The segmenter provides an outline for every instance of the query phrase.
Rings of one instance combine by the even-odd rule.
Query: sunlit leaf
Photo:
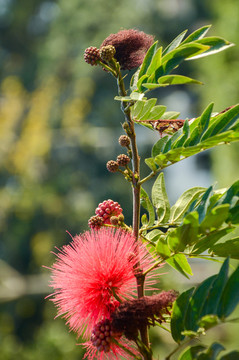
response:
[[[148,211],[149,217],[148,226],[152,226],[154,224],[155,218],[155,213],[154,208],[152,204],[146,191],[141,187],[141,191],[140,195],[141,201],[141,205]]]
[[[152,190],[152,202],[155,208],[156,208],[156,212],[158,217],[158,221],[159,223],[168,221],[170,214],[170,206],[166,190],[164,178],[164,174],[160,173],[153,185]]]
[[[210,29],[211,25],[207,25],[205,26],[204,26],[198,29],[189,35],[182,43],[183,44],[188,43],[193,41],[198,40],[204,37],[208,31]]]
[[[186,76],[178,75],[166,75],[164,76],[163,76],[158,79],[158,83],[163,85],[164,84],[172,85],[187,84],[192,83],[197,84],[201,84],[203,83],[199,81]]]
[[[188,30],[185,30],[177,36],[164,50],[163,53],[163,55],[165,55],[179,46],[184,38],[186,33],[187,33]]]
[[[213,251],[214,254],[221,257],[227,257],[229,256],[234,259],[239,259],[239,238],[237,237],[238,238],[234,238],[223,243],[215,244],[217,245],[210,246],[210,250]]]
[[[192,202],[197,199],[200,199],[200,196],[204,193],[206,189],[202,187],[195,187],[185,191],[179,198],[176,202],[172,207],[170,211],[170,222],[174,222],[181,221],[184,215]]]
[[[146,74],[152,60],[156,52],[157,48],[158,41],[156,41],[149,49],[146,54],[143,63],[141,65],[138,78],[140,79],[142,76]]]
[[[218,317],[216,316],[218,315],[206,315],[202,317],[198,323],[198,326],[204,328],[206,330],[207,330],[219,324],[220,322]]]
[[[224,50],[235,45],[222,38],[218,37],[207,37],[199,40],[194,41],[194,43],[196,43],[209,46],[210,48],[204,52],[200,54],[187,58],[187,60],[191,60],[198,59],[198,58],[214,54]]]
[[[187,278],[189,278],[187,274],[191,275],[192,276],[193,274],[190,266],[185,255],[183,254],[176,254],[165,261],[169,264],[169,265],[179,272]]]

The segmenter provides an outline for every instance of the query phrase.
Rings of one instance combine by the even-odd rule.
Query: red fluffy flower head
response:
[[[130,233],[121,229],[115,230],[111,228],[102,228],[97,231],[88,231],[81,235],[74,237],[72,243],[63,247],[57,255],[57,259],[52,268],[52,278],[51,287],[54,289],[52,301],[58,306],[58,315],[65,317],[71,330],[76,331],[79,335],[83,335],[89,337],[95,325],[101,320],[110,319],[111,315],[119,305],[118,299],[122,300],[135,298],[137,291],[137,287],[135,275],[139,261],[142,272],[151,267],[153,263],[152,258],[143,244],[138,243],[136,253],[136,245],[134,236]],[[146,289],[150,287],[154,283],[152,272],[146,279]]]

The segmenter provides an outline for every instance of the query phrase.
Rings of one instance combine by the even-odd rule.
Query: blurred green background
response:
[[[99,68],[89,66],[83,59],[84,48],[91,46],[100,46],[104,38],[122,28],[137,28],[155,36],[164,46],[187,27],[190,32],[206,24],[213,24],[210,35],[215,34],[235,43],[235,47],[212,57],[185,63],[181,69],[182,73],[197,78],[206,84],[201,87],[176,87],[172,89],[152,92],[168,109],[181,111],[182,118],[197,116],[209,102],[215,101],[215,111],[219,111],[239,101],[239,7],[235,0],[220,1],[214,0],[120,0],[116,1],[96,0],[20,0],[0,0],[0,264],[0,360],[39,360],[78,360],[82,358],[83,352],[74,334],[70,334],[62,319],[53,320],[56,311],[52,303],[43,298],[48,294],[49,271],[41,266],[50,266],[55,258],[50,252],[71,240],[65,230],[74,235],[87,229],[87,222],[99,202],[109,198],[120,202],[129,224],[131,211],[130,188],[118,175],[108,173],[105,167],[106,162],[122,152],[118,144],[118,137],[122,132],[120,125],[123,120],[118,103],[112,100],[117,90],[113,78]],[[219,187],[226,187],[239,178],[238,145],[234,144],[216,149],[178,164],[166,172],[167,187],[172,204],[188,186],[208,186],[217,180]],[[151,146],[159,134],[140,128],[137,129],[140,153],[142,158],[149,155]],[[175,344],[164,334],[156,335],[155,330],[152,335],[157,357],[171,351]],[[170,272],[161,279],[161,288],[188,288],[191,283],[176,274]],[[228,348],[235,348],[237,329],[234,324],[229,327],[219,328],[216,339],[224,341]],[[200,273],[190,281],[196,283],[218,270],[219,265],[201,267],[200,262],[194,262],[193,270]],[[143,166],[142,170],[147,174],[147,169]]]

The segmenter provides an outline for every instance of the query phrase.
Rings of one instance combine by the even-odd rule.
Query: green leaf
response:
[[[173,50],[179,46],[188,30],[185,30],[176,37],[164,50],[163,53],[163,55],[165,55]]]
[[[222,257],[226,257],[230,256],[233,259],[239,259],[239,237],[235,238],[234,238],[223,243],[221,243],[211,246],[210,249],[216,255]]]
[[[160,118],[164,113],[166,109],[166,106],[158,105],[154,106],[153,106],[149,113],[147,113],[142,117],[139,118],[141,119],[139,120],[144,121],[148,120],[146,121],[156,120],[160,119]]]
[[[224,318],[229,316],[233,311],[238,304],[239,302],[239,266],[232,274],[226,284],[219,302],[217,313],[219,317],[223,319]]]
[[[197,345],[195,346],[191,346],[186,348],[179,356],[178,360],[195,360],[198,353],[199,353],[205,349],[206,347],[202,345]]]
[[[180,343],[184,338],[184,337],[181,333],[184,329],[184,323],[187,310],[190,298],[194,290],[194,288],[192,288],[184,292],[178,297],[174,303],[172,308],[171,323],[171,328],[172,336],[175,342]]]
[[[191,245],[197,241],[199,223],[198,222],[198,214],[196,211],[188,214],[183,220],[183,224],[172,231],[171,230],[168,234],[167,240],[169,246],[172,251],[177,252],[184,251],[187,245]]]
[[[114,99],[115,100],[119,101],[128,102],[132,101],[132,98],[129,96],[115,96]]]
[[[171,257],[165,261],[169,264],[169,265],[179,272],[187,278],[189,279],[188,274],[192,276],[193,274],[190,266],[185,255],[183,254],[176,254],[172,257]]]
[[[156,89],[161,87],[165,87],[169,85],[170,84],[160,84],[156,83],[145,82],[142,86],[147,89],[151,90]]]
[[[211,287],[209,292],[205,303],[201,312],[201,316],[212,314],[216,315],[219,302],[224,288],[228,278],[229,261],[228,257],[224,262],[216,278]]]
[[[210,47],[195,43],[190,43],[181,46],[171,51],[162,57],[162,65],[156,70],[155,75],[155,80],[158,81],[158,80],[161,76],[169,74],[169,73],[183,61],[191,56],[200,54],[201,53],[206,51]]]
[[[219,343],[213,343],[205,352],[200,354],[197,358],[199,360],[216,360],[218,355],[221,351],[225,350],[224,346]]]
[[[194,41],[194,43],[197,43],[203,45],[209,46],[209,49],[202,53],[189,58],[187,58],[187,60],[191,60],[198,59],[198,58],[214,54],[224,50],[235,45],[222,38],[218,37],[207,37],[199,40]]]
[[[205,303],[210,290],[214,282],[218,275],[214,275],[204,280],[195,290],[191,298],[190,298],[188,307],[185,319],[185,329],[190,330],[196,331],[199,327],[198,322],[201,316],[202,310]]]
[[[204,315],[206,316],[202,317],[198,323],[199,327],[204,328],[206,330],[207,330],[219,324],[221,324],[220,323],[219,319],[217,315]]]
[[[144,97],[144,94],[141,94],[135,91],[134,91],[130,94],[130,98],[133,100],[137,100],[135,101],[139,100],[139,101],[147,98]]]
[[[201,117],[190,121],[189,128],[187,122],[184,123],[184,127],[178,130],[165,144],[162,152],[158,154],[154,153],[154,159],[155,165],[160,167],[162,169],[171,164],[177,162],[214,146],[239,140],[239,122],[237,126],[233,125],[239,116],[239,105],[236,106],[220,115],[211,117],[212,105],[211,103],[204,112]],[[220,121],[222,121],[221,115],[223,118],[223,124],[220,128],[216,127],[215,122],[217,122],[220,116]],[[235,222],[239,221],[239,215],[234,210],[233,219]],[[214,129],[220,132],[215,135]],[[239,208],[239,201],[238,203],[238,210]],[[223,131],[229,128],[229,130]],[[213,136],[209,135],[213,133]]]
[[[239,358],[239,351],[233,351],[231,352],[230,352],[226,354],[219,358],[221,359],[218,360],[238,360]]]
[[[210,104],[209,104],[202,114],[199,121],[198,125],[201,136],[201,138],[205,131],[208,127],[212,112],[214,104],[212,103]]]
[[[203,141],[217,134],[227,130],[239,119],[239,105],[237,105],[230,109],[226,112],[222,114],[220,114],[214,117],[212,123],[204,134],[201,139]]]
[[[144,102],[144,105],[141,111],[138,115],[137,117],[139,121],[140,120],[142,119],[149,114],[151,110],[154,106],[156,103],[157,99],[156,98],[152,98]]]
[[[171,223],[181,221],[184,215],[187,211],[190,205],[197,199],[199,200],[201,195],[205,192],[206,189],[202,187],[195,187],[185,191],[179,198],[176,202],[172,207],[170,213],[170,218],[169,222]]]
[[[143,226],[147,226],[148,225],[148,221],[147,216],[146,214],[143,214],[141,218],[141,222]]]
[[[142,94],[144,90],[143,87],[143,83],[147,83],[148,75],[146,74],[142,76],[138,79],[137,86],[137,91],[142,92]]]
[[[210,196],[211,196],[213,191],[213,187],[211,185],[206,191],[202,197],[199,206],[197,207],[197,211],[199,215],[199,223],[201,223],[205,217],[206,215],[208,205],[209,207],[210,201]]]
[[[158,240],[156,244],[156,248],[155,248],[157,253],[162,257],[160,258],[166,259],[170,257],[171,253],[171,252],[168,246],[167,242],[165,238],[165,235],[162,235]]]
[[[147,70],[147,75],[149,75],[149,80],[151,82],[153,82],[154,77],[154,73],[157,68],[161,65],[162,51],[162,47],[160,47],[155,53],[149,66]]]
[[[200,228],[201,233],[206,233],[216,229],[219,229],[221,225],[225,222],[229,214],[229,209],[230,205],[228,204],[224,204],[216,206],[205,216],[205,217],[201,223]]]
[[[204,26],[198,29],[188,36],[182,43],[183,44],[187,43],[200,39],[204,37],[208,31],[210,29],[211,25],[208,25]]]
[[[177,119],[179,117],[180,113],[181,112],[169,111],[167,112],[165,112],[161,117],[162,121],[164,119],[169,119],[167,120],[173,119]]]
[[[229,228],[225,228],[217,231],[215,231],[209,234],[207,234],[196,243],[191,251],[192,254],[200,254],[204,252],[209,249],[212,249],[212,247],[217,241],[222,240],[224,236],[225,236],[230,232],[234,230],[233,226]]]
[[[152,190],[152,202],[156,210],[158,218],[158,222],[160,223],[164,223],[168,221],[170,214],[170,206],[165,186],[164,175],[163,173],[160,173],[153,185]]]
[[[141,187],[141,191],[140,195],[141,201],[141,205],[148,211],[149,215],[149,220],[147,225],[150,226],[152,226],[154,223],[155,219],[155,215],[154,208],[152,204],[146,191]]]
[[[158,41],[156,41],[149,49],[146,54],[143,62],[140,68],[139,77],[139,79],[144,75],[146,74],[152,60],[154,56],[157,49],[157,47]]]
[[[157,171],[157,167],[155,163],[153,158],[146,158],[145,161],[146,165],[153,171]]]
[[[155,143],[152,149],[152,157],[154,157],[161,153],[164,148],[165,145],[169,138],[169,136],[164,136]]]
[[[163,76],[158,79],[158,83],[164,85],[162,84],[172,85],[187,84],[192,83],[197,84],[201,84],[203,83],[199,81],[186,76],[178,75],[166,75],[164,76]]]
[[[138,118],[138,116],[142,110],[145,104],[145,101],[138,101],[130,108],[131,110],[132,119],[133,118]]]

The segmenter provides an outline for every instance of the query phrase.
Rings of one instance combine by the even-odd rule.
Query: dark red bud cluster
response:
[[[100,216],[103,220],[105,224],[110,224],[110,218],[113,216],[118,216],[122,214],[122,209],[118,202],[113,202],[115,201],[108,199],[110,200],[105,200],[105,201],[99,204],[95,211],[96,215]]]
[[[98,351],[103,351],[106,353],[110,351],[110,346],[111,338],[113,334],[111,330],[111,326],[110,321],[107,319],[101,321],[95,325],[92,332],[91,339],[92,344],[96,347]]]

